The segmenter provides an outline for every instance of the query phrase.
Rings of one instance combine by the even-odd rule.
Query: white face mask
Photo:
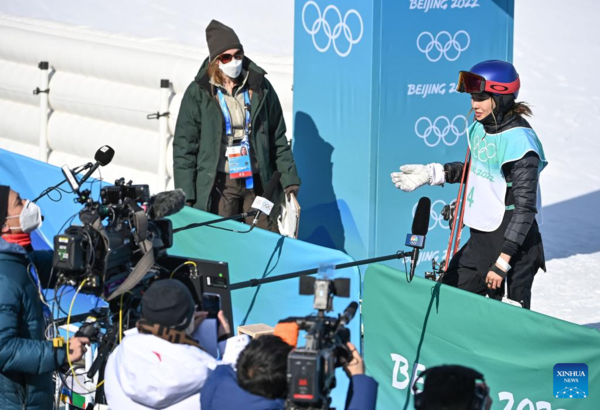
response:
[[[9,216],[5,219],[19,218],[20,228],[8,227],[13,230],[21,229],[25,233],[30,233],[42,226],[42,220],[41,211],[39,207],[34,203],[28,200],[27,200],[20,215],[16,216]]]
[[[223,73],[231,78],[236,78],[240,75],[242,68],[242,59],[238,60],[234,58],[230,62],[226,64],[220,63],[220,68]]]

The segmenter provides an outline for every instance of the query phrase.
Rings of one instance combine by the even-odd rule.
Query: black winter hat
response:
[[[8,199],[10,190],[10,186],[0,185],[0,229],[4,226],[6,219],[8,211]]]
[[[187,328],[192,319],[195,308],[195,304],[192,295],[186,286],[179,281],[172,279],[155,281],[148,289],[143,296],[142,301],[142,317],[148,321],[178,330],[183,330]]]
[[[483,377],[480,373],[470,368],[457,365],[443,365],[427,369],[424,385],[425,401],[425,408],[435,408],[440,405],[448,406],[472,402],[475,391],[476,380]]]
[[[209,50],[210,61],[212,61],[222,53],[227,50],[232,49],[238,49],[243,50],[243,47],[238,37],[233,29],[216,20],[212,20],[206,28],[206,38]]]

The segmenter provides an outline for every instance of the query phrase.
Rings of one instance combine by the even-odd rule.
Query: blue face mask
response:
[[[42,221],[41,210],[38,205],[28,200],[27,200],[20,215],[16,216],[9,216],[5,219],[19,218],[20,228],[8,227],[12,230],[17,230],[19,229],[28,234],[34,231],[42,226]]]

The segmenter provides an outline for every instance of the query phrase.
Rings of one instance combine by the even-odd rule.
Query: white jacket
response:
[[[109,357],[105,372],[105,393],[110,410],[160,409],[179,410],[200,410],[200,391],[208,377],[217,365],[217,360],[207,353],[196,347],[189,345],[171,343],[153,335],[134,333],[126,336]]]

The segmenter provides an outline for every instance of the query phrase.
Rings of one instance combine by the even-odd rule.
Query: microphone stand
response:
[[[234,290],[258,286],[263,284],[285,280],[318,273],[318,268],[311,269],[260,279],[251,279],[246,281],[230,284],[230,290]],[[412,255],[412,251],[409,252],[399,251],[397,253],[390,255],[367,259],[336,265],[334,267],[336,270],[368,264],[409,257]]]
[[[198,227],[210,225],[217,223],[226,221],[231,220],[235,220],[245,218],[249,216],[254,216],[259,210],[253,210],[247,212],[210,221],[203,222],[190,224],[179,228],[173,229],[173,233],[175,233],[186,230]]]

